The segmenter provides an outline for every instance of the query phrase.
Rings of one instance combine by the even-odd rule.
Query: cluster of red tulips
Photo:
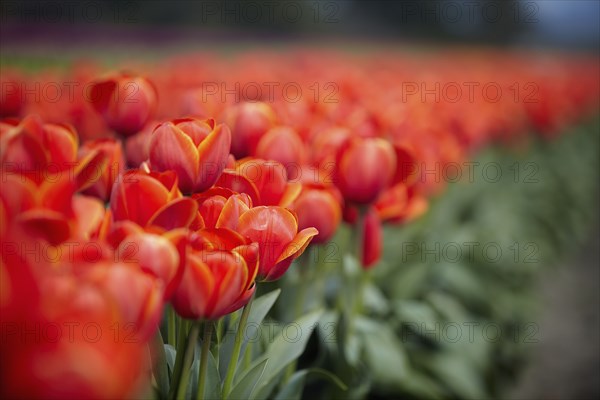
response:
[[[47,70],[30,76],[18,71],[3,71],[0,104],[1,175],[0,228],[2,247],[0,306],[2,322],[0,377],[2,396],[74,398],[94,397],[121,398],[145,391],[152,381],[150,344],[167,308],[175,311],[181,319],[215,321],[245,306],[252,299],[258,282],[278,280],[310,244],[331,241],[342,219],[357,227],[362,267],[375,266],[381,254],[382,221],[405,222],[426,212],[429,197],[440,190],[444,180],[427,178],[432,168],[465,161],[472,151],[493,140],[520,141],[532,128],[549,136],[586,115],[598,105],[596,60],[529,57],[513,53],[452,53],[403,57],[387,54],[345,55],[325,53],[251,54],[230,59],[209,55],[174,58],[150,65],[127,64],[129,72],[106,74],[96,65],[81,63],[68,72]]]

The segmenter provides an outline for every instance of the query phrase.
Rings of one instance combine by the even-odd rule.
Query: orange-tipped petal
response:
[[[152,216],[148,222],[148,225],[154,225],[159,226],[167,230],[184,227],[188,227],[193,221],[198,211],[197,203],[189,197],[184,197],[182,198],[176,199],[165,205]]]
[[[175,172],[179,179],[179,186],[183,192],[190,193],[195,189],[194,185],[198,175],[199,161],[198,151],[191,138],[178,127],[171,122],[167,122],[158,126],[153,133],[150,142],[149,158],[152,169],[160,171],[171,170]]]
[[[231,133],[229,129],[226,125],[220,124],[198,145],[198,155],[200,164],[199,168],[199,172],[196,176],[196,181],[194,187],[194,191],[203,191],[215,184],[225,167],[226,166],[231,144]]]

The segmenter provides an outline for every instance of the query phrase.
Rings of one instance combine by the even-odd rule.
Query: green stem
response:
[[[187,321],[182,318],[179,322],[179,333],[177,343],[177,349],[175,361],[174,370],[172,376],[169,394],[169,399],[174,399],[176,395],[178,385],[181,378],[183,367],[184,356],[186,339],[187,331]]]
[[[176,348],[176,315],[174,310],[170,305],[167,309],[168,326],[167,327],[167,342]]]
[[[362,263],[363,241],[363,229],[365,214],[366,210],[359,206],[358,212],[358,216],[352,231],[352,239],[351,244],[354,243],[354,253],[357,263],[361,267],[356,276],[350,278],[350,285],[351,289],[352,302],[347,303],[350,307],[349,312],[349,326],[348,333],[354,331],[354,321],[357,313],[361,312],[363,305],[363,278],[365,274]]]
[[[232,354],[226,375],[226,378],[223,387],[222,396],[225,400],[230,392],[235,374],[240,354],[245,330],[251,306],[254,296],[252,296],[249,301],[244,307],[238,326],[235,338],[234,346]]]
[[[181,375],[181,379],[176,390],[177,390],[176,397],[178,399],[185,399],[189,379],[194,356],[195,347],[197,342],[199,331],[199,322],[194,322],[191,329],[187,340],[183,364],[183,369]]]
[[[196,397],[197,400],[202,400],[204,397],[205,388],[206,384],[206,373],[208,361],[208,357],[210,350],[211,339],[213,331],[213,325],[212,321],[207,321],[204,328],[204,333],[202,349],[200,363],[199,367],[198,384],[198,389]]]

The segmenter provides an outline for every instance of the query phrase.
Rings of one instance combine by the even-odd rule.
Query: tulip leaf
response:
[[[269,360],[264,358],[264,360],[247,371],[246,373],[240,380],[233,389],[227,399],[248,399],[256,385],[260,380],[263,374],[267,364]]]
[[[408,363],[406,354],[404,348],[395,333],[387,323],[365,318],[357,318],[357,328],[362,336],[366,356],[365,360],[372,374],[375,385],[382,387],[396,387],[401,380],[405,378],[408,368]]]
[[[172,374],[174,370],[174,366],[176,357],[176,350],[173,346],[169,344],[165,344],[164,346],[165,354],[166,361],[168,366],[171,373]]]
[[[248,339],[257,337],[257,332],[264,319],[275,303],[281,293],[281,289],[276,289],[253,300],[244,333],[240,354],[244,354]],[[228,366],[229,360],[231,359],[237,328],[237,323],[234,330],[231,326],[224,337],[220,347],[219,356],[220,361],[219,370],[221,376],[225,376]]]
[[[316,326],[323,312],[322,310],[316,310],[285,326],[268,348],[265,354],[255,361],[255,365],[268,358],[269,362],[259,383],[253,392],[251,398],[266,398],[272,389],[274,380],[284,369],[288,365],[299,357],[304,351],[313,330]]]
[[[287,383],[275,397],[275,400],[300,400],[307,377],[310,374],[317,375],[327,379],[339,387],[341,390],[346,391],[347,387],[336,375],[326,370],[318,368],[309,368],[311,369],[306,369],[295,372]]]
[[[206,385],[205,392],[203,398],[206,399],[221,399],[221,380],[218,368],[217,367],[217,363],[212,353],[213,352],[209,352],[208,359],[207,371],[206,380]]]

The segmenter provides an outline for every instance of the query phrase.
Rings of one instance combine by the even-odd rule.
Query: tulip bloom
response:
[[[335,183],[346,200],[353,203],[368,204],[376,200],[382,191],[391,183],[396,167],[396,158],[393,147],[385,140],[377,138],[352,138],[345,142],[339,149],[336,155],[336,166]]]
[[[46,265],[40,266],[40,260],[23,260],[16,254],[11,255],[3,251],[0,266],[2,281],[0,288],[0,311],[3,327],[3,339],[0,344],[2,359],[0,378],[0,398],[52,398],[56,399],[103,398],[135,398],[146,384],[147,371],[150,366],[147,350],[147,341],[140,340],[119,308],[119,304],[105,288],[81,277],[59,271]],[[136,301],[130,288],[133,282],[121,282],[117,290],[127,294],[127,302],[132,303]],[[82,269],[110,269],[111,265],[103,264],[97,266],[88,264]]]
[[[300,256],[313,238],[319,233],[317,229],[311,227],[298,231],[298,219],[296,215],[285,208],[274,206],[260,206],[251,209],[241,215],[238,222],[237,231],[259,245],[259,267],[258,276],[260,280],[269,281],[277,280],[287,271],[293,260]]]
[[[313,240],[314,243],[324,243],[330,240],[336,232],[341,220],[342,211],[339,201],[330,189],[313,186],[306,186],[291,207],[298,215],[298,223],[299,229],[303,229],[311,227],[315,227],[319,233]]]
[[[247,194],[243,193],[238,194],[226,188],[214,187],[206,192],[191,196],[198,203],[200,218],[201,216],[204,228],[227,228],[235,230],[239,216],[248,210],[252,207],[252,200]]]
[[[305,161],[306,156],[305,151],[305,145],[295,130],[289,127],[279,126],[268,131],[259,141],[256,151],[256,157],[268,160],[275,160],[282,164],[286,169],[288,179],[296,179],[301,172],[300,167]]]
[[[76,163],[77,157],[78,137],[73,127],[69,125],[45,123],[37,116],[29,116],[20,121],[16,120],[4,121],[0,133],[0,159],[2,166],[9,171],[25,174],[39,181],[45,172],[56,173],[72,168]]]
[[[197,215],[197,205],[192,199],[182,196],[177,186],[177,176],[173,173],[149,173],[139,170],[131,170],[123,174],[114,184],[110,201],[110,208],[114,222],[128,220],[144,227],[155,225],[168,230],[176,228],[189,226]]]
[[[140,131],[152,117],[156,109],[158,100],[156,90],[149,80],[142,77],[125,74],[119,74],[102,81],[97,82],[91,87],[90,99],[96,111],[101,114],[108,126],[122,136],[130,136]]]
[[[151,275],[162,282],[164,289],[164,299],[168,300],[179,283],[181,278],[180,269],[180,256],[175,246],[167,237],[170,232],[163,236],[155,234],[145,233],[135,233],[126,237],[120,244],[116,252],[116,258],[125,263],[130,263],[134,262],[140,266],[141,270]]]
[[[83,144],[80,149],[80,155],[86,155],[97,150],[103,155],[106,160],[100,169],[95,171],[95,176],[91,177],[92,183],[83,193],[95,196],[104,201],[108,201],[115,181],[125,168],[125,162],[121,142],[114,139],[95,139],[97,140],[88,141]]]
[[[217,182],[216,186],[227,188],[240,193],[247,193],[250,197],[254,206],[263,205],[277,205],[283,207],[287,207],[294,201],[301,191],[302,187],[301,182],[288,182],[286,170],[283,165],[275,161],[268,161],[256,158],[245,158],[237,162],[234,170],[225,170]]]
[[[231,128],[232,132],[231,152],[236,158],[240,158],[256,154],[256,150],[259,140],[268,130],[274,126],[276,118],[274,111],[268,104],[261,102],[246,102],[231,107],[226,110],[223,117],[226,124]]]
[[[172,302],[176,312],[185,318],[194,319],[217,319],[242,307],[248,302],[255,290],[254,282],[258,268],[258,259],[255,246],[249,245],[245,239],[234,232],[227,229],[218,229],[214,230],[201,230],[190,238],[191,243],[186,254],[186,263],[181,281],[174,294]],[[216,242],[222,244],[215,248],[212,244]]]
[[[231,134],[228,127],[222,124],[215,126],[214,119],[198,120],[191,118],[184,118],[167,122],[160,125],[155,129],[150,140],[149,149],[149,158],[151,169],[157,171],[173,170],[177,174],[181,190],[185,193],[201,192],[214,185],[227,163],[231,142]]]

